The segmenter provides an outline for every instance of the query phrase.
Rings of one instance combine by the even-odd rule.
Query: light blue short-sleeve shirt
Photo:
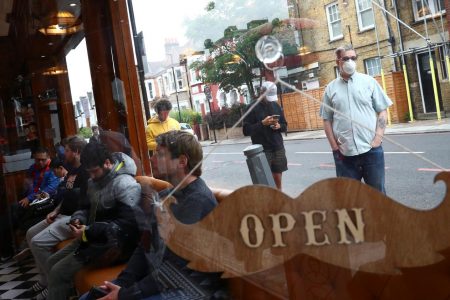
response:
[[[341,76],[329,83],[325,90],[323,98],[323,103],[320,110],[320,114],[323,119],[332,122],[333,132],[341,153],[346,156],[354,156],[368,152],[371,148],[371,143],[374,138],[377,124],[377,114],[388,108],[392,102],[375,79],[368,75],[356,72],[346,82]],[[326,104],[350,118],[350,120],[323,105]],[[370,131],[356,124],[358,123],[362,124],[371,129]]]

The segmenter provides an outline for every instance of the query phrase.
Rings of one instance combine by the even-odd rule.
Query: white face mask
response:
[[[344,62],[343,66],[342,67],[343,72],[344,72],[349,75],[353,75],[356,69],[356,62],[350,59],[350,60]]]

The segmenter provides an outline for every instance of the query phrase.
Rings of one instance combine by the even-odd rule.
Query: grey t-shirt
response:
[[[354,156],[368,152],[371,148],[371,143],[374,138],[377,125],[377,114],[388,108],[392,102],[375,79],[368,75],[356,72],[346,81],[340,77],[329,83],[325,90],[323,98],[323,103],[320,110],[320,114],[323,119],[331,122],[335,138],[338,143],[340,152],[346,156]],[[324,105],[324,103],[347,116],[347,118],[335,112]],[[372,130],[369,130],[355,123],[361,123]]]

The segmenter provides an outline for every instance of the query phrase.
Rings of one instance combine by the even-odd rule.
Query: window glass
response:
[[[357,6],[358,19],[359,27],[361,31],[375,27],[374,26],[374,17],[373,13],[371,0],[357,0],[357,3],[356,8]]]
[[[328,24],[329,30],[330,40],[334,40],[342,37],[342,33],[341,22],[338,5],[337,1],[336,3],[331,4],[326,7]]]
[[[413,4],[414,14],[416,20],[421,20],[425,17],[428,17],[437,15],[445,12],[445,1],[443,0],[413,0]]]
[[[366,71],[368,75],[372,76],[376,76],[381,74],[381,59],[378,57],[374,58],[371,58],[364,60],[365,66]]]

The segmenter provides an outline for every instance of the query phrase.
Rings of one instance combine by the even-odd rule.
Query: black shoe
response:
[[[13,259],[18,262],[22,261],[31,256],[31,252],[30,248],[25,248],[25,249],[21,251],[15,255],[14,255]]]

